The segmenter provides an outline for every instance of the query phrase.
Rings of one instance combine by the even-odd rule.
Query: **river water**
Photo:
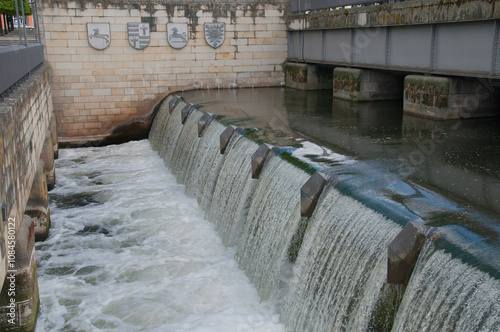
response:
[[[234,259],[236,248],[225,247],[214,229],[214,224],[206,220],[195,199],[186,196],[184,186],[177,183],[175,178],[150,146],[149,140],[98,148],[63,149],[56,163],[57,171],[57,186],[50,192],[52,225],[49,239],[36,245],[41,306],[36,331],[284,331],[274,307],[266,302],[261,302],[256,290]]]
[[[481,126],[483,132],[472,135],[478,123],[460,122],[456,128],[449,123],[426,122],[407,117],[390,104],[365,105],[358,109],[351,105],[324,102],[320,94],[302,94],[288,90],[253,89],[186,93],[184,101],[170,95],[160,106],[149,135],[149,140],[102,148],[63,150],[57,163],[58,179],[56,188],[50,193],[53,225],[48,241],[37,245],[41,306],[38,329],[44,331],[277,331],[293,331],[498,331],[500,327],[500,279],[498,203],[500,186],[497,154],[500,141],[495,124]],[[433,238],[428,240],[406,287],[387,284],[387,246],[409,221],[439,227]],[[315,168],[326,172],[331,178],[311,218],[300,217],[301,188]],[[251,157],[262,140],[283,146],[270,153],[258,179],[251,177]],[[224,153],[220,154],[220,138],[229,123],[249,129],[233,135]],[[219,112],[225,117],[212,122],[199,134],[202,111]],[[192,108],[185,102],[199,104],[184,120],[183,112]]]

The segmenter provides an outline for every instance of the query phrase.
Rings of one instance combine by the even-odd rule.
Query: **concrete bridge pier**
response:
[[[368,69],[348,68],[338,67],[334,69],[333,88],[333,96],[340,99],[356,101],[398,100],[396,99],[402,99],[403,90],[402,87],[403,81],[401,77],[392,73]]]
[[[285,86],[301,90],[312,90],[331,89],[333,82],[333,72],[331,67],[316,65],[317,64],[297,63],[287,63],[285,67]]]
[[[500,103],[498,93],[494,87],[486,79],[480,79],[415,75],[408,75],[404,81],[404,105],[403,109],[405,113],[440,120],[485,117],[500,115],[499,109]]]

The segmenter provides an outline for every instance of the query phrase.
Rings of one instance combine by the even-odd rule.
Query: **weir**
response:
[[[213,222],[225,245],[236,247],[236,259],[256,288],[261,298],[275,304],[283,324],[291,331],[419,331],[470,331],[475,330],[494,331],[500,329],[500,289],[498,251],[494,244],[467,241],[466,237],[471,235],[458,227],[429,227],[420,217],[386,200],[370,197],[356,185],[352,174],[311,176],[319,165],[308,165],[291,154],[289,149],[264,144],[255,131],[234,127],[228,135],[227,126],[216,119],[204,124],[204,130],[199,138],[199,124],[206,115],[181,98],[171,95],[164,100],[153,123],[149,136],[150,143],[177,177],[177,181],[186,185],[186,192],[197,199],[207,218]],[[311,211],[301,214],[301,197],[317,198]],[[262,161],[260,176],[254,176],[255,158]],[[303,186],[317,181],[316,191]],[[229,141],[221,154],[222,137]],[[184,120],[182,109],[191,110]]]

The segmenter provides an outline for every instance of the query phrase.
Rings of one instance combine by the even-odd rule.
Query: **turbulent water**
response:
[[[206,220],[195,199],[186,197],[184,193],[185,189],[163,165],[163,160],[152,150],[148,141],[140,141],[117,146],[62,150],[57,165],[58,177],[57,186],[51,193],[52,226],[49,239],[37,245],[37,256],[41,307],[36,331],[284,331],[271,304],[260,301],[257,291],[238,266],[234,258],[235,249],[225,247],[214,230],[214,225]]]
[[[373,310],[386,277],[387,245],[402,228],[350,198],[342,195],[336,189],[330,188],[321,201],[307,228],[301,250],[293,270],[294,274],[283,310],[283,320],[289,322],[292,331],[326,331],[332,329],[336,331],[354,330],[367,332]]]
[[[405,224],[396,212],[380,204],[366,205],[369,190],[362,187],[364,196],[358,196],[333,180],[323,192],[312,218],[300,217],[301,188],[310,177],[305,168],[301,169],[271,152],[258,179],[251,178],[251,156],[259,146],[246,136],[234,133],[224,154],[220,153],[219,137],[227,127],[213,120],[199,138],[198,123],[202,112],[193,111],[182,126],[180,110],[187,104],[183,101],[170,113],[167,99],[157,114],[148,140],[103,148],[63,150],[57,163],[58,183],[50,195],[53,226],[49,240],[37,245],[41,306],[37,331],[268,331],[423,331],[498,331],[500,327],[500,282],[472,265],[474,260],[467,261],[434,247],[433,241],[428,239],[407,286],[387,284],[387,247]],[[346,160],[332,151],[321,149],[322,159],[342,164],[348,172],[360,162]],[[310,154],[311,147],[304,143],[292,156]],[[370,181],[382,175],[369,172]]]
[[[434,245],[430,241],[422,252],[405,294],[401,307],[397,315],[393,332],[416,331],[500,331],[500,281],[493,278],[487,274],[460,261],[440,250],[435,250]]]

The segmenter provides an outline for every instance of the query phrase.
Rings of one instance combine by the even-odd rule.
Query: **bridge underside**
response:
[[[406,72],[482,78],[500,79],[499,20],[493,19],[487,21],[399,26],[378,26],[370,28],[359,27],[317,30],[302,30],[288,31],[288,60],[298,62],[317,63]]]

